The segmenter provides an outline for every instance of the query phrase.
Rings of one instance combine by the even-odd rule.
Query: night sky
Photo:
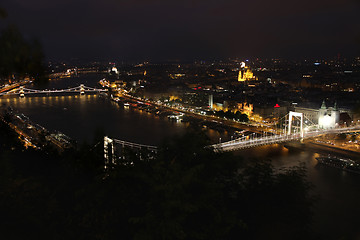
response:
[[[360,2],[356,0],[306,0],[300,1],[278,0],[251,0],[247,1],[231,0],[214,1],[210,0],[111,0],[2,0],[0,5],[8,11],[8,18],[2,21],[1,26],[11,23],[17,24],[26,37],[37,37],[42,42],[47,58],[56,60],[76,58],[91,60],[168,60],[217,59],[231,57],[288,57],[297,58],[337,56],[339,54],[346,56],[360,55]]]

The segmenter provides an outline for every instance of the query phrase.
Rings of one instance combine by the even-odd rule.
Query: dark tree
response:
[[[16,26],[10,25],[4,29],[1,33],[0,38],[0,74],[3,78],[7,79],[22,78],[28,77],[34,80],[38,83],[46,82],[45,74],[44,57],[41,45],[38,40],[32,40],[30,41],[25,39]]]
[[[60,239],[252,239],[309,239],[308,228],[311,218],[311,209],[313,201],[309,193],[310,187],[306,180],[303,166],[276,174],[269,163],[258,163],[250,166],[240,158],[228,153],[218,153],[207,147],[210,143],[204,134],[197,130],[182,137],[169,139],[160,148],[156,158],[146,158],[138,159],[136,154],[128,154],[127,161],[120,162],[107,172],[98,171],[97,165],[102,159],[101,149],[86,146],[60,156],[36,150],[22,148],[16,135],[4,124],[0,120],[1,143],[0,162],[0,219],[2,223],[0,230],[5,239],[43,238]]]
[[[0,18],[4,18],[3,19],[7,17],[7,13],[6,10],[0,7]]]

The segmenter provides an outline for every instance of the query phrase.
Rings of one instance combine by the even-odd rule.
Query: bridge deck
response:
[[[300,134],[286,135],[277,135],[266,137],[256,138],[250,139],[244,140],[246,139],[237,139],[230,141],[222,143],[211,145],[210,147],[214,148],[215,151],[234,151],[242,149],[260,146],[264,145],[268,145],[297,140],[314,137],[325,134],[338,133],[346,133],[360,131],[360,126],[355,126],[351,127],[343,128],[338,128],[326,130],[319,130],[305,133],[302,138]]]

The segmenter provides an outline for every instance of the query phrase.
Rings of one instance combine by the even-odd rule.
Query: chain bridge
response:
[[[82,95],[86,93],[92,93],[107,92],[107,89],[99,89],[91,87],[86,86],[83,84],[78,85],[80,86],[64,89],[53,89],[51,90],[47,89],[41,90],[25,88],[24,86],[20,86],[20,87],[14,90],[4,92],[0,93],[0,97],[3,96],[12,96],[17,95],[20,97],[24,97],[28,95],[39,94],[49,94],[70,93],[78,93]]]

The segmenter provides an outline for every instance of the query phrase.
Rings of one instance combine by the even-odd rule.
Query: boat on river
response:
[[[338,157],[336,156],[329,155],[325,156],[322,156],[315,159],[318,161],[319,165],[320,164],[332,167],[346,171],[355,173],[360,174],[360,164],[354,161],[354,160],[343,158]]]

